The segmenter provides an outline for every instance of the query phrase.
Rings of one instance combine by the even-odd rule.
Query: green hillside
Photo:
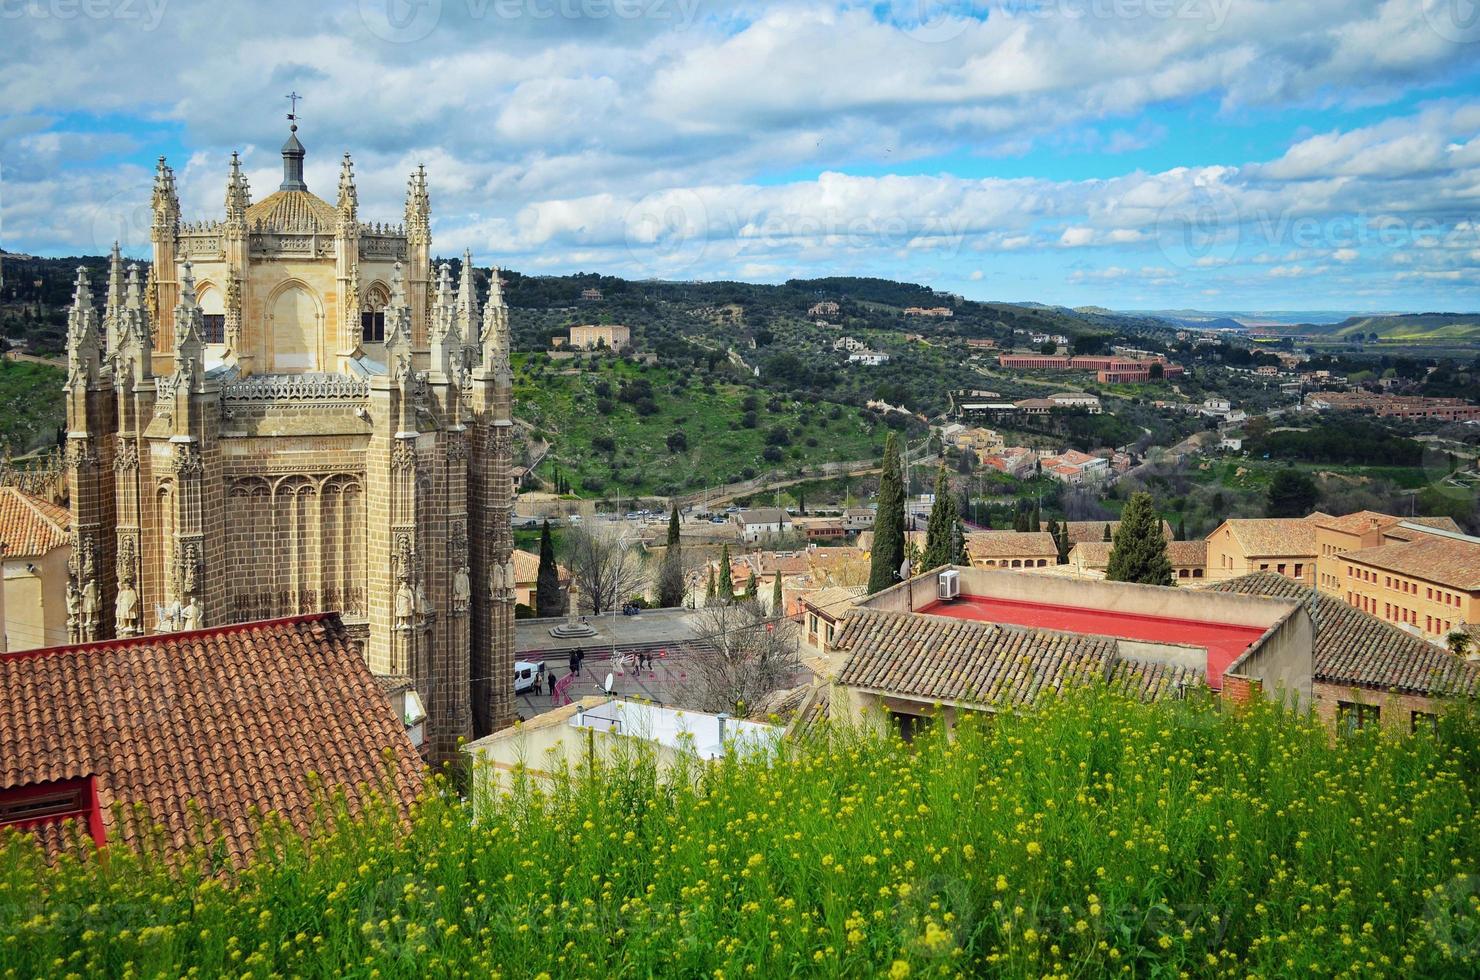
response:
[[[64,372],[59,368],[38,363],[3,360],[0,364],[0,439],[16,454],[55,443],[58,429],[65,424],[65,406],[62,390]]]
[[[577,494],[587,497],[609,493],[671,495],[746,479],[760,472],[832,461],[866,459],[880,455],[886,429],[867,412],[818,399],[798,398],[687,371],[643,365],[610,356],[553,361],[542,355],[516,356],[515,413],[554,445],[535,473],[549,487],[559,471]]]
[[[1480,341],[1480,314],[1433,313],[1353,317],[1334,324],[1302,324],[1294,329],[1304,334],[1346,339],[1361,339],[1400,342]]]

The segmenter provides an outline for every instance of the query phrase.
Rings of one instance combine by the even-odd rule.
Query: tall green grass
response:
[[[1239,976],[1473,975],[1480,958],[1480,905],[1474,740],[1365,734],[1333,741],[1318,724],[1261,704],[1233,715],[1204,700],[1148,706],[1089,690],[1027,714],[966,722],[950,739],[928,734],[911,744],[852,731],[785,745],[774,758],[732,756],[661,779],[638,748],[620,764],[550,784],[516,773],[508,795],[475,808],[439,788],[406,823],[385,807],[351,818],[326,806],[326,831],[309,842],[271,830],[255,862],[229,877],[192,861],[180,868],[120,851],[48,868],[31,844],[15,838],[0,846],[0,975],[628,976]]]

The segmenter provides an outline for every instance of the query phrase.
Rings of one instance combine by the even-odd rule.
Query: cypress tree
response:
[[[783,613],[783,590],[780,570],[778,569],[773,583],[772,598],[772,615],[779,618]]]
[[[758,600],[758,579],[756,573],[752,570],[748,579],[744,595],[746,601],[753,603]]]
[[[664,608],[682,606],[686,589],[683,567],[682,547],[679,535],[679,516],[675,504],[669,523],[665,553],[657,571],[656,588],[659,606]]]
[[[734,598],[734,586],[731,572],[728,546],[724,545],[722,550],[718,583],[716,588],[718,597],[724,605],[732,605]]]
[[[1068,557],[1071,549],[1067,529],[1067,521],[1057,527],[1056,536],[1056,542],[1058,553],[1058,564],[1063,565],[1068,563]]]
[[[1042,527],[1041,520],[1041,506],[1036,497],[1032,509],[1029,531],[1036,532],[1040,531]]]
[[[900,451],[895,433],[890,432],[886,439],[877,511],[874,525],[868,591],[871,595],[896,583],[905,555],[904,512],[905,502]]]
[[[675,503],[672,507],[668,529],[666,543],[669,549],[672,549],[680,544],[680,519],[677,507]]]
[[[935,500],[928,519],[926,544],[921,564],[922,571],[954,563],[957,552],[956,542],[960,521],[954,497],[950,494],[945,469],[941,468],[935,485]]]
[[[558,569],[555,558],[550,521],[544,520],[541,532],[535,599],[537,616],[558,616],[564,612],[564,603],[560,588]]]
[[[1175,540],[1182,541],[1187,540],[1186,535],[1186,531],[1185,516],[1180,516],[1175,531]]]
[[[1161,519],[1149,493],[1139,492],[1133,494],[1123,511],[1119,528],[1115,534],[1106,575],[1107,580],[1169,586],[1173,580]]]
[[[1110,523],[1107,522],[1104,527],[1103,536],[1102,540],[1107,543],[1112,542],[1112,533]]]
[[[712,604],[716,596],[716,582],[713,568],[710,568],[707,575],[706,593],[705,594],[706,605]]]

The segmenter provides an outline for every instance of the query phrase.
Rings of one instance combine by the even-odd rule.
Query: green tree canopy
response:
[[[557,616],[564,613],[564,598],[561,591],[550,522],[546,520],[542,525],[540,541],[535,600],[537,616]]]
[[[868,591],[871,595],[896,583],[905,556],[904,513],[905,502],[899,442],[895,432],[890,432],[886,439],[877,510],[874,525]]]
[[[1162,520],[1149,493],[1139,492],[1133,494],[1122,513],[1119,529],[1115,532],[1106,576],[1107,580],[1169,586],[1173,581],[1172,571],[1162,527]]]
[[[921,563],[921,571],[948,565],[961,563],[964,535],[955,499],[950,491],[945,469],[940,468],[935,487],[935,500],[928,520],[926,544]]]
[[[1319,496],[1319,491],[1314,481],[1308,474],[1292,468],[1281,469],[1275,476],[1268,491],[1266,514],[1270,517],[1298,518],[1307,516],[1314,510]]]

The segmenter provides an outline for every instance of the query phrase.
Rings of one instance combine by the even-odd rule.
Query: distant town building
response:
[[[1094,456],[1070,449],[1066,449],[1061,454],[1039,457],[1043,474],[1063,483],[1074,485],[1092,484],[1104,481],[1108,477],[1110,470],[1108,458]]]
[[[1306,395],[1305,406],[1314,411],[1333,410],[1367,412],[1383,417],[1406,419],[1433,419],[1447,421],[1466,421],[1480,419],[1480,406],[1457,398],[1435,398],[1374,393],[1363,390],[1345,392],[1317,392]]]
[[[967,338],[966,342],[967,348],[986,350],[995,349],[997,345],[995,340],[988,338]]]
[[[782,533],[790,528],[792,518],[782,508],[774,507],[759,508],[742,510],[735,515],[735,523],[739,526],[742,538],[746,543],[756,543],[766,536]]]
[[[1012,569],[1042,567],[1057,564],[1058,550],[1053,537],[1045,531],[1016,532],[992,530],[966,533],[966,553],[973,567]]]
[[[807,316],[811,318],[830,317],[839,315],[840,311],[840,306],[836,301],[826,300],[814,304],[807,310]]]
[[[1146,359],[1133,359],[1121,357],[1026,354],[1003,354],[998,357],[999,366],[1015,370],[1094,371],[1100,383],[1131,383],[1144,382],[1152,379],[1153,365],[1157,365],[1163,379],[1179,378],[1184,372],[1182,366],[1169,363],[1159,355]]]
[[[861,364],[867,366],[878,366],[888,362],[891,358],[888,353],[866,349],[852,351],[848,357],[848,362]]]
[[[1411,539],[1403,541],[1386,534],[1388,544],[1334,555],[1329,573],[1337,582],[1337,591],[1348,604],[1430,640],[1441,642],[1455,628],[1480,621],[1480,538],[1404,523],[1398,528],[1413,531]]]
[[[934,307],[930,308],[912,307],[904,308],[903,315],[908,316],[939,318],[947,318],[954,316],[953,310],[947,307]]]
[[[602,289],[590,287],[582,290],[580,296],[581,300],[586,301],[601,301],[603,297]]]
[[[556,346],[568,345],[573,348],[590,350],[602,347],[612,350],[622,350],[630,345],[630,329],[623,325],[580,325],[569,327],[568,341],[557,338]]]
[[[998,451],[980,457],[981,463],[1015,478],[1024,479],[1034,474],[1037,461],[1037,454],[1027,447],[1005,447]]]
[[[847,352],[868,350],[868,346],[866,342],[857,339],[850,336],[844,336],[834,341],[832,345],[833,351],[847,351]]]
[[[1311,588],[1316,585],[1317,522],[1331,517],[1318,512],[1305,518],[1229,519],[1207,536],[1208,577],[1215,582],[1235,578],[1254,572],[1273,572]]]
[[[1085,409],[1091,414],[1102,414],[1102,406],[1098,396],[1087,393],[1057,393],[1049,396],[1049,400],[1056,408]]]

